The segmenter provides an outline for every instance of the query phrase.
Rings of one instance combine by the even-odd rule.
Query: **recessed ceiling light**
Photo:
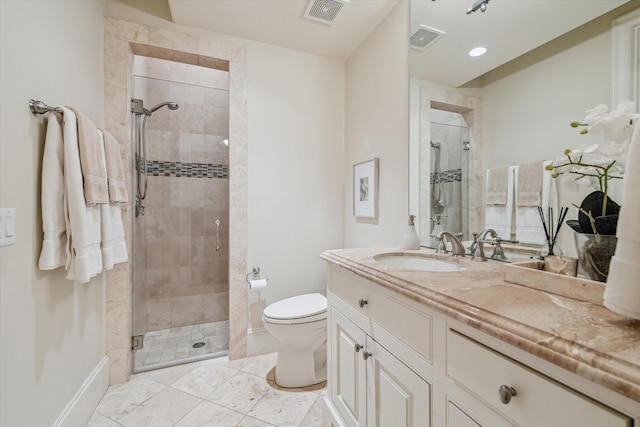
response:
[[[468,52],[469,56],[475,57],[480,56],[486,53],[487,51],[488,50],[484,47],[477,47]]]

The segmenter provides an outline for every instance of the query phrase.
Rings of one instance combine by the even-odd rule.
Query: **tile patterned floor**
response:
[[[215,322],[147,332],[144,336],[143,349],[135,351],[135,372],[173,365],[180,361],[187,361],[212,355],[224,356],[228,353],[229,331],[229,321],[223,321]],[[193,344],[202,342],[206,345],[193,349]]]
[[[266,355],[231,361],[224,357],[135,374],[128,383],[110,386],[87,425],[91,427],[161,427],[165,426],[188,427],[198,426],[225,427],[320,427],[322,423],[322,399],[326,394],[326,383],[299,389],[283,389],[274,383],[276,353]]]

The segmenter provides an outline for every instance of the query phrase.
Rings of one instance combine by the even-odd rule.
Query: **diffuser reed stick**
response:
[[[557,223],[554,223],[553,207],[549,207],[548,212],[548,222],[545,217],[543,208],[538,205],[538,210],[545,235],[548,249],[548,255],[555,255],[553,250],[561,227],[564,222],[568,209],[567,207],[561,207],[558,217]]]

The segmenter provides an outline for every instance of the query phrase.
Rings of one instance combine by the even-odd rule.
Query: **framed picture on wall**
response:
[[[354,179],[354,216],[364,218],[378,218],[378,178],[379,158],[373,158],[373,159],[360,163],[354,165],[353,173]]]

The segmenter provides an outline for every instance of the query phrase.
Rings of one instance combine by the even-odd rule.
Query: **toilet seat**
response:
[[[271,304],[264,309],[263,318],[266,322],[284,324],[293,324],[306,323],[324,320],[327,318],[327,299],[321,294],[317,293],[300,295],[284,299]]]

